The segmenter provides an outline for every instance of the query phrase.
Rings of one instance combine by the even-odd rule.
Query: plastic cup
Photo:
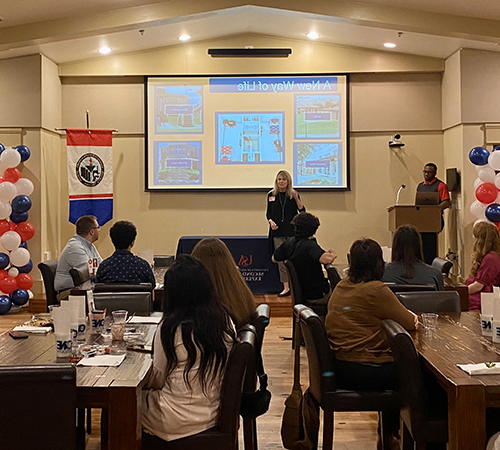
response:
[[[480,315],[480,319],[482,335],[492,337],[493,332],[492,321],[493,323],[493,318],[491,315],[481,314]]]
[[[424,328],[429,330],[433,330],[437,327],[438,315],[439,314],[433,313],[423,313],[422,315],[422,319],[424,326]]]
[[[104,311],[102,310],[92,310],[90,316],[91,326],[91,330],[92,334],[100,334],[103,332],[105,319],[104,316]]]
[[[70,331],[65,333],[54,333],[55,337],[56,353],[56,358],[69,358],[71,353],[72,343],[72,337]]]
[[[113,318],[113,323],[117,324],[121,324],[121,323],[125,324],[127,317],[128,311],[124,310],[117,310],[112,312]]]

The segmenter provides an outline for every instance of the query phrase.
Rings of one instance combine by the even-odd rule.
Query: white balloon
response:
[[[476,191],[479,186],[480,185],[484,183],[484,181],[479,178],[476,178],[473,185],[474,187],[474,191]]]
[[[486,219],[485,213],[485,209],[486,209],[488,205],[482,203],[477,200],[476,200],[474,201],[473,201],[470,207],[470,211],[473,216],[479,219]],[[1,242],[1,238],[0,238],[0,244]]]
[[[12,251],[10,255],[10,261],[12,265],[19,267],[21,267],[29,263],[30,258],[30,254],[28,250],[22,247],[19,247]]]
[[[495,171],[492,169],[486,166],[482,166],[482,169],[478,171],[478,175],[480,179],[484,182],[492,182],[493,184],[495,177]]]
[[[0,219],[7,219],[10,215],[12,211],[11,205],[8,203],[6,203],[0,202]]]
[[[493,151],[488,158],[488,163],[489,167],[496,171],[500,171],[500,151]]]
[[[8,271],[9,276],[14,277],[16,277],[19,273],[18,269],[14,267],[11,267]]]
[[[25,195],[29,196],[33,193],[34,187],[33,183],[29,179],[25,178],[21,178],[15,183],[15,187],[17,188],[17,195]]]
[[[473,230],[474,228],[478,223],[485,222],[489,222],[489,220],[485,218],[480,218],[475,221],[473,225]]]
[[[12,183],[7,181],[3,181],[5,182],[0,183],[0,200],[5,203],[10,203],[14,197],[16,197],[17,193],[17,189],[15,185]]]
[[[5,249],[9,251],[13,251],[18,248],[21,242],[21,238],[19,234],[17,232],[13,231],[6,231],[0,238],[0,243]]]
[[[13,168],[18,166],[21,161],[21,157],[18,151],[12,148],[6,148],[2,153],[0,156],[0,161],[5,167],[9,168]]]
[[[30,290],[28,290],[29,299],[32,299],[34,296],[33,292]]]

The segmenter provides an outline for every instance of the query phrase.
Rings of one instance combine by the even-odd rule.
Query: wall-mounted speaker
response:
[[[218,48],[216,49],[208,49],[208,54],[213,57],[288,57],[293,51],[289,48]]]
[[[450,168],[446,169],[446,183],[450,192],[459,192],[460,190],[460,174],[456,168]]]

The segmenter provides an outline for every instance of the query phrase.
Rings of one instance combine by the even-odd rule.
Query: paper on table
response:
[[[457,364],[458,367],[466,372],[470,375],[493,375],[500,374],[500,362],[495,362],[491,363],[487,363],[493,365],[492,367],[486,367],[486,363],[472,364]]]
[[[383,259],[386,263],[390,263],[392,260],[392,248],[391,248],[387,246],[383,246],[382,245]]]
[[[92,357],[85,357],[79,361],[77,365],[82,366],[105,366],[114,367],[118,366],[122,363],[125,358],[125,354],[121,355],[99,355]]]
[[[53,327],[40,327],[23,325],[19,325],[14,328],[13,331],[22,331],[30,333],[45,334],[53,329],[51,328]]]
[[[140,258],[145,259],[152,267],[154,264],[154,250],[152,249],[146,249],[148,250],[144,250],[137,253],[137,256],[142,257]]]
[[[131,324],[158,324],[161,322],[162,318],[160,315],[159,317],[153,316],[134,316],[126,323]]]

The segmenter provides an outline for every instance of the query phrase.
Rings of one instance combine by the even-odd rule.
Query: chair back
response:
[[[147,291],[148,292],[94,292],[94,299],[95,307],[100,310],[106,309],[109,313],[116,310],[127,310],[130,314],[134,313],[140,315],[150,315],[152,310],[152,301],[151,292]]]
[[[60,450],[76,450],[76,413],[77,403],[76,370],[75,366],[71,364],[54,364],[52,365],[24,366],[0,366],[0,397],[4,406],[0,408],[1,438],[1,447],[10,450],[43,449]]]
[[[410,292],[419,291],[417,292],[426,291],[436,291],[436,284],[402,284],[388,283],[384,283],[389,287],[393,293],[404,292]]]
[[[256,331],[256,342],[255,344],[256,348],[256,352],[261,352],[262,345],[264,337],[265,329],[269,325],[270,319],[270,309],[269,305],[265,304],[260,304],[257,308],[251,319],[251,325],[253,325]]]
[[[70,275],[72,278],[75,287],[80,286],[86,282],[90,280],[90,275],[87,264],[85,266],[78,268],[71,268],[69,271]]]
[[[455,291],[436,291],[432,292],[405,292],[395,293],[401,303],[408,309],[417,314],[422,313],[434,313],[439,312],[460,313],[461,309],[460,300],[460,295]]]
[[[323,393],[335,391],[335,382],[333,358],[324,324],[316,313],[309,308],[305,308],[303,304],[294,306],[294,315],[299,315],[299,319],[301,331],[305,344],[308,359],[310,392],[320,405],[322,403]]]
[[[154,288],[150,283],[141,283],[137,284],[127,283],[96,283],[93,288],[94,293],[99,292],[152,292]]]
[[[340,274],[337,270],[332,264],[327,264],[329,265],[325,265],[325,266],[330,284],[330,285],[332,292],[336,286],[341,280]]]
[[[37,265],[42,275],[42,277],[46,294],[47,306],[47,311],[49,305],[55,305],[59,304],[57,297],[57,293],[54,286],[54,281],[57,268],[58,262],[57,260],[51,260],[47,261],[41,262]]]
[[[289,282],[293,303],[294,305],[303,303],[302,291],[297,273],[294,264],[289,260],[285,260],[284,263],[288,273]]]
[[[440,270],[441,273],[447,277],[449,276],[450,271],[453,266],[453,262],[447,260],[442,258],[436,257],[432,262],[432,266],[435,267]]]

